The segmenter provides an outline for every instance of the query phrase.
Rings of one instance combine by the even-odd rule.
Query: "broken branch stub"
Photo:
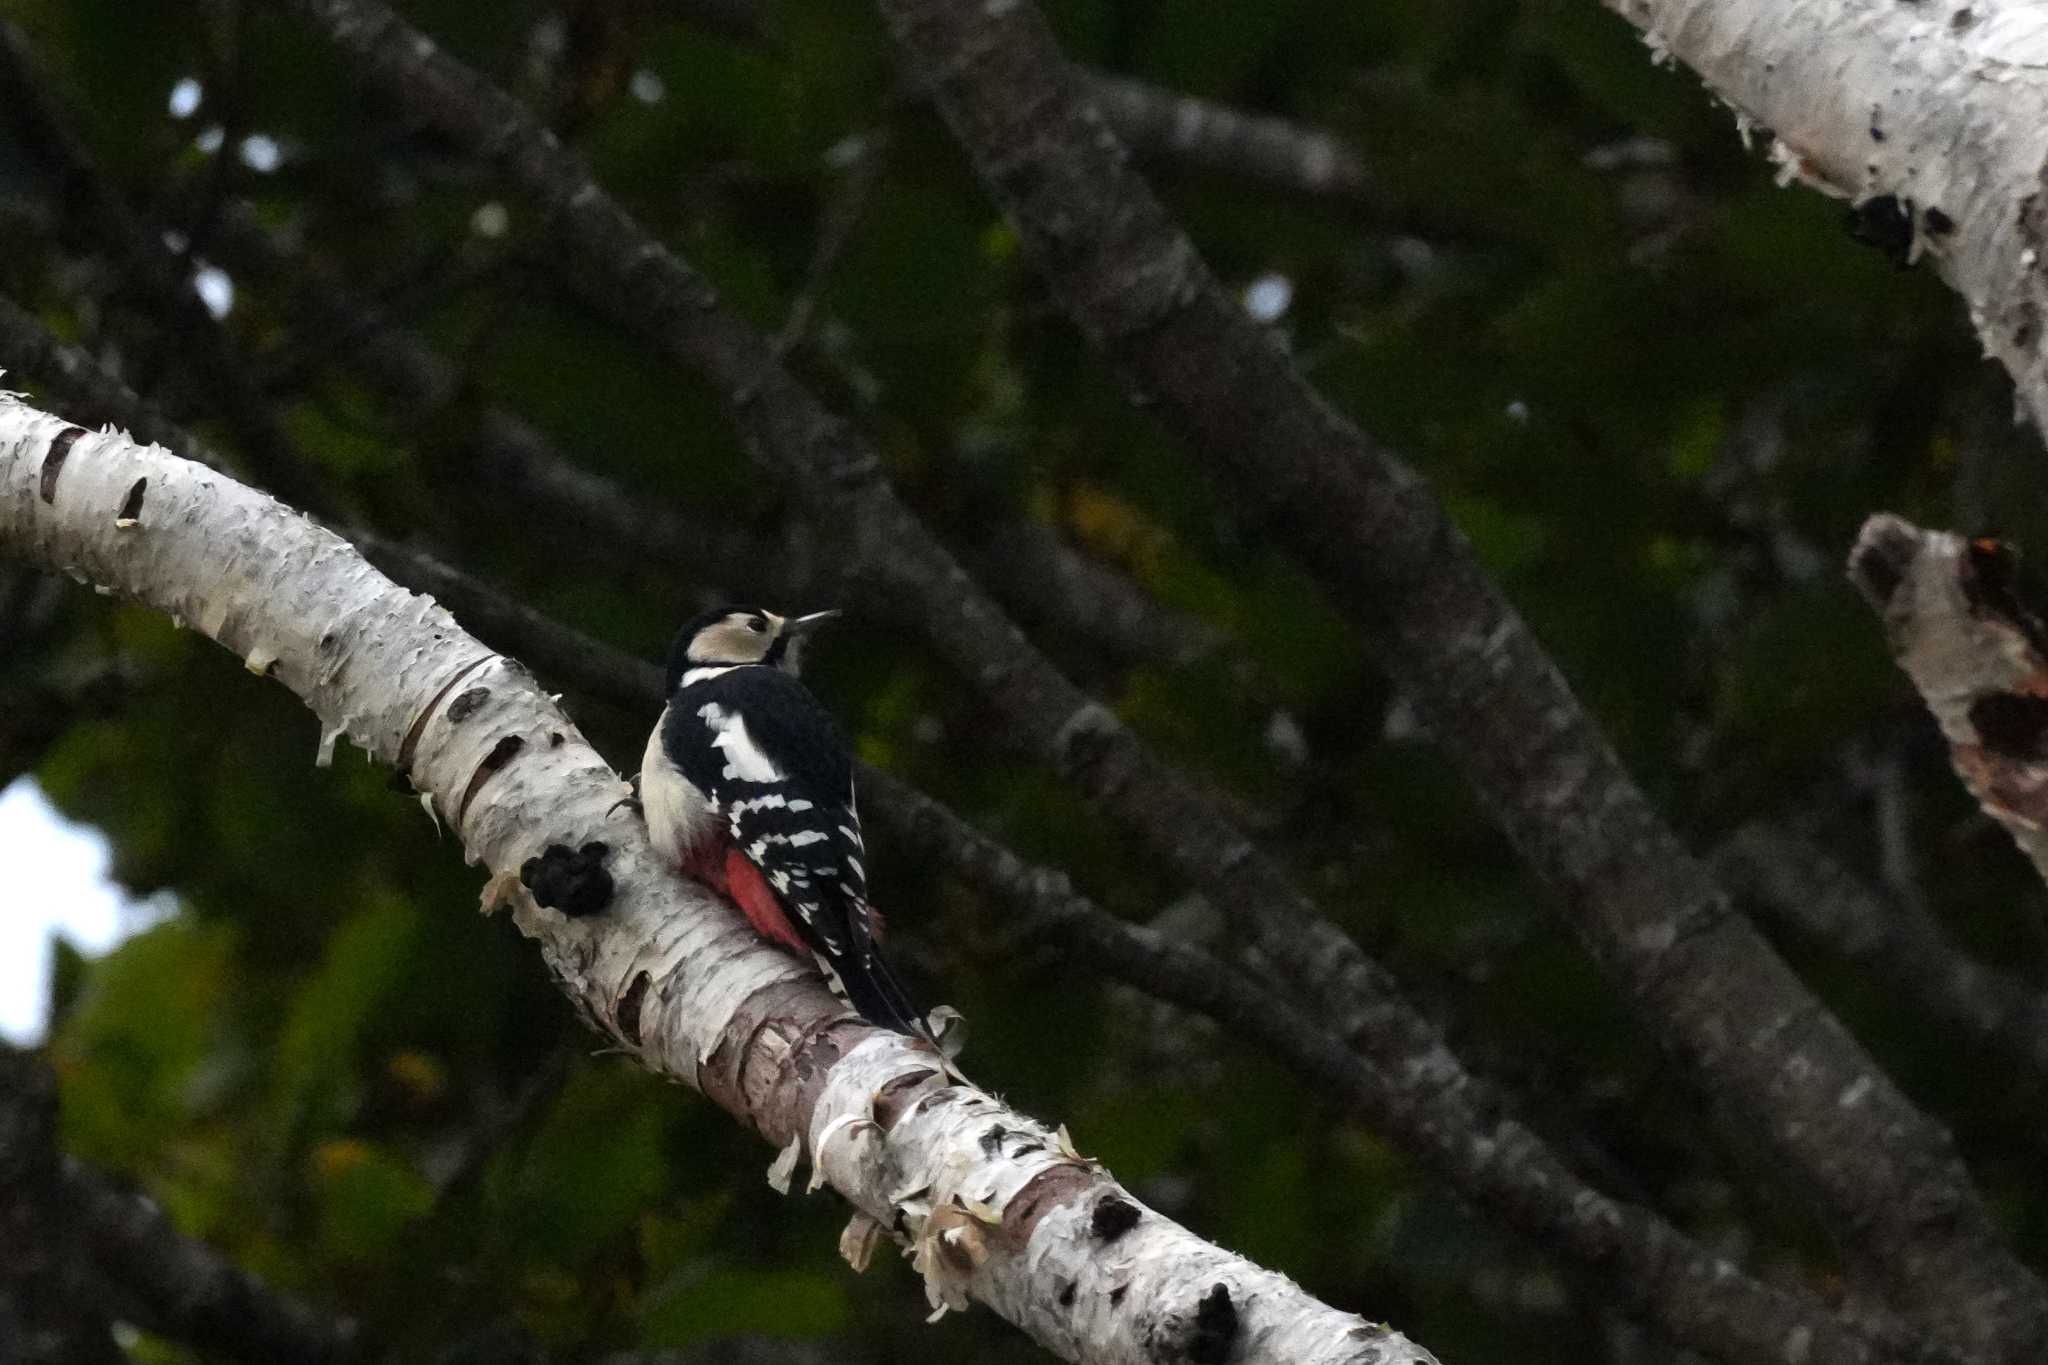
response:
[[[2005,542],[1921,529],[1892,514],[1877,514],[1865,523],[1849,558],[1849,576],[1883,618],[1891,650],[1942,728],[1956,771],[1985,811],[2000,821],[2043,875],[2048,877],[2048,628],[2020,589],[2017,551]]]

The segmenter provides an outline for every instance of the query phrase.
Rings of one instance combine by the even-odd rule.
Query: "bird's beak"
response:
[[[784,628],[784,634],[793,639],[805,638],[816,628],[842,615],[839,609],[831,609],[789,619]]]

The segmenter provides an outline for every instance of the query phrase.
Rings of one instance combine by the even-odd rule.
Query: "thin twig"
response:
[[[886,129],[874,128],[844,137],[827,155],[839,177],[822,213],[812,253],[801,284],[773,341],[775,355],[785,358],[808,338],[816,311],[886,169],[891,137]]]
[[[1803,936],[1869,969],[1936,1019],[1995,1046],[2042,1082],[2048,1082],[2048,996],[2015,975],[1973,960],[1958,949],[1925,909],[1895,896],[1889,898],[1805,838],[1762,823],[1743,826],[1714,853],[1714,867],[1731,889],[1748,897]]]

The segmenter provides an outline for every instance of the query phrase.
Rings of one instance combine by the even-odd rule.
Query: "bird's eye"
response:
[[[752,618],[747,623],[748,629],[752,632],[758,634],[765,632],[765,622],[759,618]]]

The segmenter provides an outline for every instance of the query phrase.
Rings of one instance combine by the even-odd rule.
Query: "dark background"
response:
[[[1950,779],[1939,743],[1838,566],[1868,512],[2041,539],[2040,450],[1946,288],[1850,230],[1846,206],[1774,184],[1721,109],[1591,0],[1213,4],[1062,2],[1047,7],[1078,62],[1336,135],[1373,180],[1372,193],[1315,193],[1154,153],[1150,177],[1225,283],[1287,282],[1280,332],[1320,389],[1424,470],[1671,822],[1704,854],[1753,821],[1814,840],[1892,901],[1929,910],[1964,946],[2038,983],[2048,962],[2039,884]],[[30,773],[66,812],[106,830],[127,887],[175,892],[179,913],[97,962],[60,952],[51,1035],[67,1151],[137,1179],[183,1226],[275,1282],[359,1315],[414,1360],[526,1338],[566,1358],[754,1334],[826,1342],[834,1360],[1045,1358],[984,1310],[925,1326],[916,1276],[890,1257],[858,1281],[832,1249],[846,1210],[829,1194],[784,1201],[761,1178],[771,1153],[703,1102],[595,1049],[509,924],[475,914],[479,877],[358,753],[315,771],[316,724],[291,696],[160,617],[8,570],[0,581],[0,783]],[[796,372],[876,443],[901,494],[971,565],[1047,536],[1153,604],[1137,636],[1081,627],[997,573],[989,581],[1065,668],[1233,811],[1603,1188],[1648,1203],[1758,1273],[1828,1290],[1837,1269],[1827,1240],[1677,1082],[1317,589],[1119,389],[1045,292],[934,114],[898,79],[880,22],[860,4],[418,2],[403,9],[442,43],[541,106],[612,191],[788,349]],[[921,637],[852,602],[779,600],[795,509],[737,448],[717,398],[579,300],[519,198],[363,93],[318,37],[252,3],[2,0],[97,173],[87,178],[0,75],[0,292],[212,442],[254,480],[440,557],[608,643],[658,659],[676,622],[714,599],[858,610],[815,649],[809,676],[871,762],[906,776],[1132,919],[1150,920],[1190,892],[1027,757]],[[872,842],[872,878],[919,991],[968,1015],[972,1070],[1190,1226],[1465,1365],[1673,1359],[1622,1325],[1603,1286],[1469,1206],[1256,1050],[1014,934],[986,897]],[[2041,1081],[1756,907],[1797,964],[1918,1101],[1943,1118],[2029,1261],[2048,1259]],[[700,546],[660,561],[515,485],[493,457],[503,409],[647,506],[709,529]],[[322,289],[424,336],[453,380],[430,396],[366,376]],[[571,713],[626,772],[653,717],[568,690]],[[217,329],[194,317],[184,279],[224,271],[234,298]],[[81,419],[32,368],[6,381]],[[138,1360],[204,1358],[145,1337]]]

